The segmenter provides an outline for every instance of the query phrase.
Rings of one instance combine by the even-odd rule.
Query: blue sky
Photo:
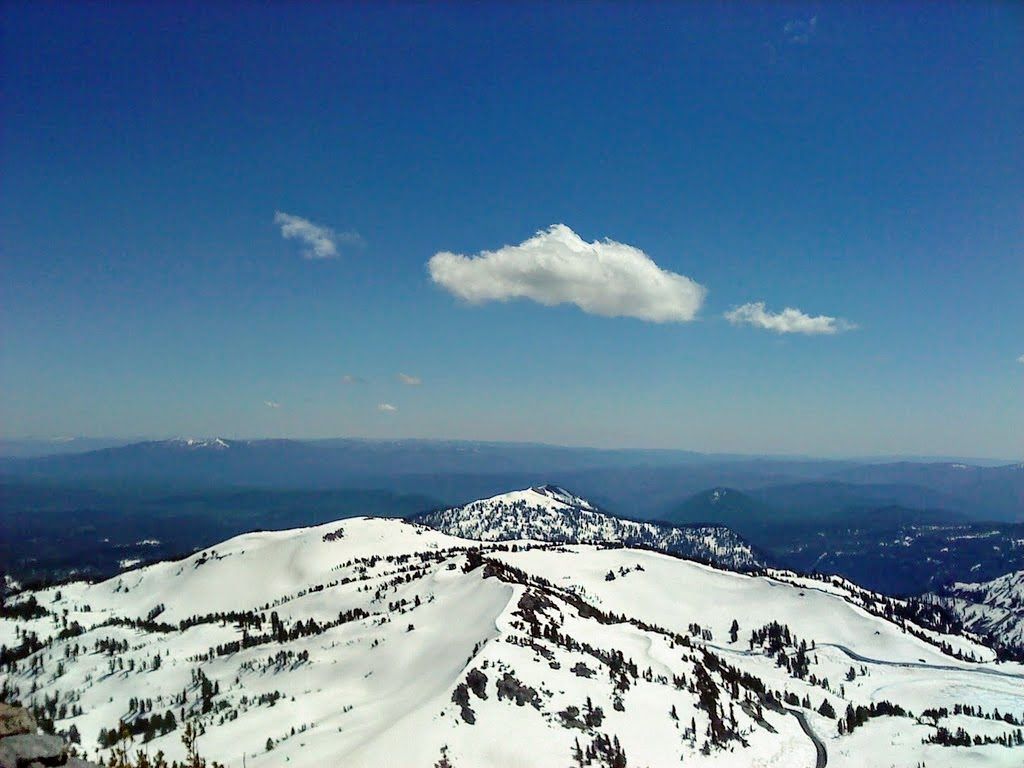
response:
[[[0,429],[4,436],[145,435],[448,437],[821,455],[950,454],[1019,458],[1024,442],[1024,218],[1024,12],[1017,4],[809,5],[364,5],[10,4],[3,6],[0,219]],[[521,244],[558,223],[571,229],[574,247],[542,239],[479,261],[472,256]],[[436,253],[457,254],[442,276]],[[323,258],[307,258],[319,231]]]

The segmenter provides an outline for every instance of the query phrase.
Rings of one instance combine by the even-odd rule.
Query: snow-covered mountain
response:
[[[1024,571],[1016,571],[986,582],[974,583],[955,583],[938,594],[929,596],[933,600],[940,603],[962,621],[966,629],[980,636],[988,638],[996,645],[1014,649],[1024,655]]]
[[[158,444],[174,448],[179,448],[195,450],[224,450],[231,447],[231,443],[225,439],[219,438],[176,438],[159,442]]]
[[[1012,613],[1024,613],[1024,571],[1017,571],[983,583],[955,583],[951,588],[951,592],[959,597]]]
[[[483,541],[502,541],[520,539],[564,543],[610,543],[653,549],[738,570],[751,570],[763,565],[748,543],[725,526],[678,526],[629,520],[606,514],[586,500],[556,486],[547,485],[507,493],[441,511],[428,512],[417,517],[415,521],[454,536]]]
[[[1019,766],[1024,753],[1017,724],[1024,716],[1024,665],[964,662],[944,654],[935,639],[865,610],[866,596],[846,583],[729,572],[650,550],[528,542],[478,542],[399,520],[358,518],[311,528],[241,535],[179,561],[154,564],[97,584],[75,583],[22,594],[0,611],[0,686],[5,696],[33,704],[64,734],[76,733],[90,758],[105,755],[123,725],[134,734],[134,747],[181,760],[180,732],[187,722],[199,729],[199,751],[227,766],[316,768],[327,765],[395,767],[664,766],[791,768],[913,766]],[[581,500],[547,489],[548,505],[593,513]],[[953,637],[959,648],[986,659],[987,649]],[[956,746],[958,729],[969,735],[971,746]]]

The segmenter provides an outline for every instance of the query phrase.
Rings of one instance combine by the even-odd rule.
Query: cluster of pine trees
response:
[[[943,726],[938,726],[935,733],[922,740],[926,744],[937,744],[943,746],[957,746],[966,747],[997,744],[1007,747],[1017,747],[1024,746],[1024,732],[1019,728],[1013,731],[1008,731],[996,737],[989,735],[976,735],[972,737],[963,727],[959,727],[953,732]]]
[[[186,751],[186,756],[183,762],[168,762],[161,750],[152,758],[142,749],[136,750],[135,754],[131,754],[131,734],[126,732],[117,740],[108,757],[100,760],[100,764],[109,768],[225,768],[215,761],[209,763],[200,755],[196,744],[199,734],[194,724],[189,721],[182,730],[181,739]]]
[[[611,737],[604,734],[597,734],[584,750],[577,739],[573,751],[574,765],[583,768],[596,765],[605,768],[626,768],[627,764],[626,756],[617,736]]]
[[[1020,718],[1009,712],[1001,713],[997,707],[991,712],[986,712],[981,706],[959,703],[955,703],[953,710],[953,714],[989,720],[1003,721],[1011,725],[1024,725],[1024,719]],[[950,716],[950,710],[946,707],[925,709],[922,713],[922,717],[929,717],[936,720]]]
[[[288,625],[279,619],[276,612],[272,613],[270,631],[260,634],[253,635],[244,630],[241,639],[210,647],[207,652],[194,655],[189,660],[205,662],[221,656],[230,655],[246,649],[275,642],[285,644],[300,638],[318,635],[340,625],[370,617],[370,613],[357,607],[346,611],[340,611],[336,620],[322,623],[311,617],[304,621],[300,619],[292,625]],[[304,657],[308,660],[308,651]]]
[[[5,600],[0,603],[0,618],[26,621],[43,617],[49,614],[49,610],[39,604],[35,596],[31,595],[26,599],[12,604]]]
[[[101,728],[98,738],[98,742],[101,748],[110,748],[125,738],[142,736],[142,742],[148,742],[159,736],[165,735],[177,728],[177,721],[172,711],[168,710],[163,714],[158,713],[151,716],[138,714],[133,718],[121,721],[117,727],[109,729]]]
[[[858,727],[862,726],[871,718],[883,716],[891,716],[908,717],[913,716],[901,706],[885,700],[872,703],[868,706],[859,705],[855,707],[851,704],[848,705],[844,717],[840,718],[837,726],[839,735],[852,733]]]
[[[26,659],[44,646],[34,631],[23,631],[16,627],[16,638],[20,636],[21,641],[19,645],[12,647],[0,644],[0,670],[11,672],[17,671],[17,664],[22,660]]]

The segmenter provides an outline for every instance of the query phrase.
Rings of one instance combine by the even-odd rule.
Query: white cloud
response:
[[[470,256],[440,251],[429,260],[428,266],[432,280],[456,296],[472,303],[527,298],[547,306],[571,303],[588,313],[608,317],[631,317],[653,322],[685,322],[693,320],[703,301],[706,288],[687,277],[662,269],[639,248],[610,240],[586,242],[567,226],[556,224],[520,244]]]
[[[363,378],[355,375],[350,374],[346,374],[341,377],[341,383],[347,385],[361,383],[365,380]]]
[[[277,409],[281,407],[280,403],[275,401],[270,400],[266,400],[264,403],[266,407],[273,409]]]
[[[378,411],[385,413],[393,413],[398,411],[397,407],[391,404],[387,403],[380,403],[378,406]]]
[[[783,33],[787,42],[797,44],[806,44],[813,38],[816,33],[817,23],[817,14],[805,20],[803,19],[794,19],[787,22],[783,28]]]
[[[1021,355],[1021,356],[1017,358],[1017,361],[1022,364],[1024,364],[1024,355]]]
[[[357,232],[348,232],[338,233],[327,227],[316,224],[304,218],[279,211],[275,213],[274,222],[280,226],[282,236],[286,239],[297,239],[303,242],[307,247],[303,252],[304,257],[308,259],[321,259],[336,258],[338,254],[338,243],[345,243],[355,245],[363,245],[363,238]]]
[[[856,326],[844,320],[824,315],[810,316],[798,309],[788,307],[778,313],[771,313],[765,310],[765,302],[754,302],[745,304],[725,313],[725,317],[734,325],[744,324],[780,333],[796,333],[810,335],[830,335],[842,331],[855,329]]]
[[[419,386],[422,382],[421,378],[403,373],[398,373],[397,377],[403,384],[411,386]]]

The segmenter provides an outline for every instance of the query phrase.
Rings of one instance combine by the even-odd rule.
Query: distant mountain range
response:
[[[508,490],[551,482],[575,489],[602,506],[632,517],[671,518],[683,498],[713,487],[731,487],[745,492],[753,499],[779,509],[821,514],[850,508],[891,505],[944,510],[976,520],[1024,520],[1024,464],[974,466],[956,462],[867,464],[855,462],[710,455],[668,450],[607,450],[526,444],[414,440],[382,441],[347,439],[310,441],[280,440],[240,441],[217,439],[153,441],[44,457],[0,459],[0,479],[95,486],[155,485],[184,489],[235,487],[315,490],[359,487],[425,495],[457,504]]]
[[[219,438],[188,438],[101,445],[87,451],[69,451],[72,442],[50,444],[54,448],[43,455],[23,456],[31,451],[27,445],[15,446],[20,456],[5,452],[2,458],[25,458],[29,461],[6,464],[21,471],[47,475],[68,473],[86,476],[114,476],[131,471],[142,471],[155,478],[176,478],[198,472],[198,479],[237,480],[250,483],[253,472],[265,469],[267,460],[284,461],[280,471],[267,478],[266,483],[288,482],[287,471],[304,468],[309,479],[325,479],[316,473],[328,470],[363,475],[413,474],[431,472],[468,473],[494,473],[546,469],[555,471],[608,466],[662,466],[680,463],[713,461],[713,457],[693,452],[669,450],[613,450],[552,446],[540,444],[433,440],[372,440],[349,438],[313,440],[268,439],[241,440]],[[219,454],[218,461],[203,465],[195,460]]]
[[[893,496],[877,492],[880,486],[866,486],[862,493],[857,493],[857,487],[844,484],[818,483],[796,486],[769,487],[746,493],[737,489],[718,487],[691,496],[662,518],[666,522],[678,524],[713,523],[725,525],[745,533],[760,534],[775,530],[791,531],[804,525],[814,529],[857,526],[865,528],[877,528],[881,526],[960,524],[968,521],[965,515],[948,509],[907,507],[892,501]],[[794,487],[799,489],[800,501],[792,501]],[[810,498],[817,495],[821,500],[813,504]]]
[[[747,493],[731,488],[716,488],[698,493],[682,502],[663,519],[676,524],[724,524],[756,546],[776,564],[796,570],[840,574],[864,586],[890,594],[915,594],[941,587],[950,582],[972,578],[989,579],[1024,567],[1024,523],[971,521],[965,514],[938,508],[915,508],[887,502],[881,486],[868,486],[862,496],[857,493],[859,486],[843,483],[814,483],[764,488]]]
[[[80,453],[142,442],[138,439],[96,438],[82,437],[56,437],[45,439],[22,439],[0,438],[0,458],[33,458],[54,455]]]
[[[683,529],[696,525],[730,529],[755,548],[761,561],[797,570],[841,574],[873,589],[892,594],[917,594],[958,581],[989,580],[1024,567],[1024,550],[1013,544],[1024,537],[1024,465],[972,466],[960,462],[867,464],[850,462],[704,455],[678,451],[605,450],[522,444],[413,440],[241,441],[215,438],[153,441],[43,457],[0,459],[0,569],[20,579],[57,578],[77,573],[101,576],[115,572],[121,563],[171,557],[248,530],[288,528],[363,514],[407,517],[432,509],[452,509],[517,488],[564,487],[591,501],[596,509],[631,521],[613,540],[648,546],[664,539],[665,527],[641,528],[637,521],[652,521]],[[684,547],[680,553],[714,560]]]

